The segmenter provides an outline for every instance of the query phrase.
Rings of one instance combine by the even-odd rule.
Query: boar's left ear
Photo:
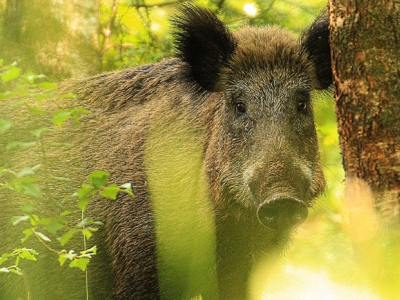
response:
[[[309,53],[309,57],[315,66],[317,74],[317,78],[319,83],[318,89],[327,89],[332,83],[332,76],[331,57],[330,52],[329,29],[329,18],[327,10],[324,10],[316,19],[309,28],[309,29],[304,32],[302,36],[302,45],[303,49]]]
[[[221,69],[226,65],[236,48],[236,42],[232,34],[223,22],[217,18],[213,12],[207,9],[194,6],[190,4],[185,4],[180,7],[178,15],[174,17],[171,21],[175,28],[175,40],[178,57],[189,64],[193,78],[204,88],[209,91],[214,91],[218,90],[218,84],[220,80]]]

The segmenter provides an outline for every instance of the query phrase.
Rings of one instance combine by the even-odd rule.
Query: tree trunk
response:
[[[400,218],[400,63],[400,3],[396,0],[330,0],[329,7],[330,13],[332,56],[332,60],[335,90],[336,109],[344,168],[346,173],[347,189],[364,189],[369,186],[372,192],[372,202],[374,207],[383,220],[390,222],[398,222]]]
[[[53,78],[60,79],[70,77],[84,77],[99,73],[101,63],[99,58],[98,41],[99,15],[99,0],[93,0],[7,0],[4,18],[4,29],[0,39],[0,58],[4,58],[7,64],[16,61],[27,71],[45,74]]]

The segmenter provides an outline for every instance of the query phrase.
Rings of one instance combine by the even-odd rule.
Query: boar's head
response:
[[[322,14],[304,34],[300,40],[292,33],[278,26],[259,27],[245,27],[233,33],[210,11],[185,4],[180,15],[175,19],[177,46],[180,57],[190,65],[190,74],[204,92],[209,93],[209,104],[213,115],[208,126],[208,140],[205,158],[207,170],[210,178],[210,186],[216,207],[224,207],[220,210],[237,216],[258,219],[263,225],[281,231],[290,228],[306,219],[312,200],[324,190],[325,182],[320,162],[311,96],[312,89],[327,89],[332,81],[330,65],[328,22],[326,14]]]

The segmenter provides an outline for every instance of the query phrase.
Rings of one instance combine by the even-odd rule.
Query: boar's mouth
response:
[[[286,197],[275,197],[271,199],[273,200],[268,200],[259,205],[257,211],[257,215],[260,222],[265,226],[275,230],[284,230],[289,229],[304,222],[308,215],[308,210],[306,204],[302,201],[296,198]]]

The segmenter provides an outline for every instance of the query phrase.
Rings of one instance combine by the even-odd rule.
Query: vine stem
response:
[[[85,272],[85,279],[86,295],[86,300],[89,300],[89,295],[88,278],[88,267],[86,267]],[[86,237],[84,234],[83,236],[84,249],[86,252],[87,248]],[[82,222],[84,219],[84,212],[82,209]]]

